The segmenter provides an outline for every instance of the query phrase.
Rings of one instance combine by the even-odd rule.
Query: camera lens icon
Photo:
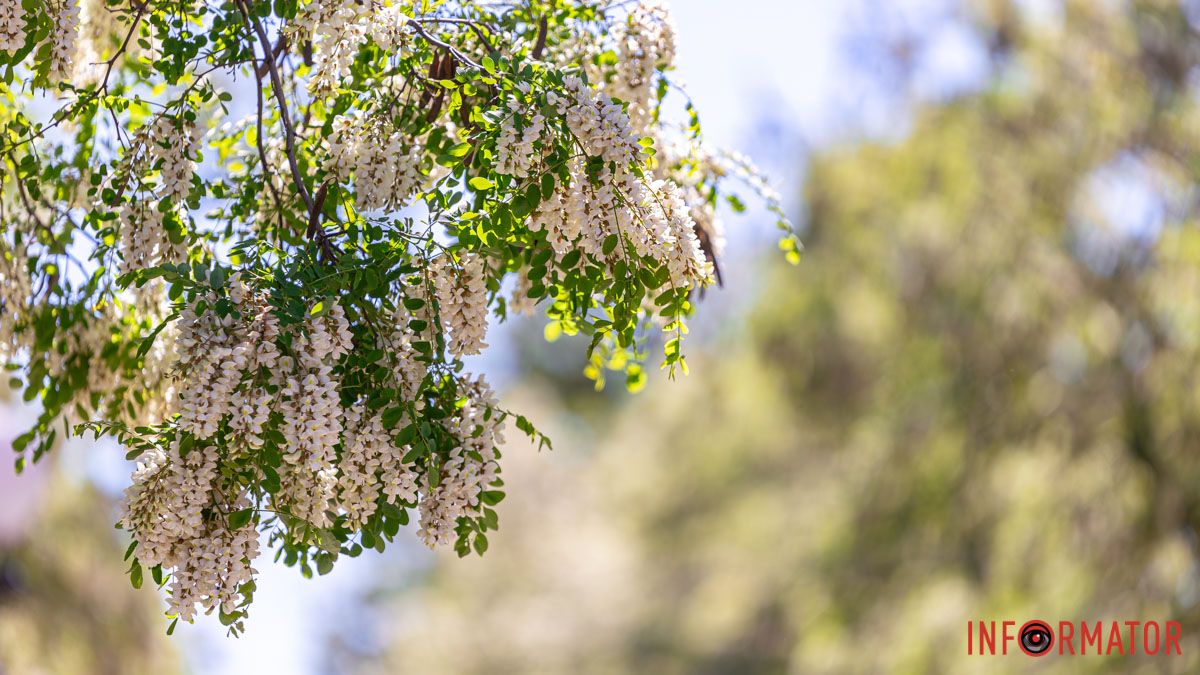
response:
[[[1049,653],[1054,641],[1054,636],[1048,624],[1039,620],[1033,620],[1025,623],[1019,631],[1019,640],[1022,651],[1028,656],[1039,657]]]

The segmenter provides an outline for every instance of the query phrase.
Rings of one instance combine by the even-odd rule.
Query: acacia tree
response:
[[[285,563],[325,574],[338,557],[386,547],[416,508],[423,541],[483,554],[502,494],[498,447],[507,420],[548,446],[528,420],[501,408],[485,379],[465,373],[462,358],[484,350],[489,317],[543,311],[555,332],[587,335],[590,373],[622,369],[631,388],[640,387],[650,344],[663,337],[663,368],[687,370],[681,344],[695,291],[715,281],[722,238],[716,210],[722,199],[741,209],[726,180],[740,178],[780,217],[783,250],[794,259],[798,245],[765,181],[741,158],[706,149],[695,110],[670,79],[675,37],[666,9],[656,2],[375,0],[84,0],[0,0],[0,355],[27,400],[40,399],[41,417],[15,444],[17,469],[45,454],[60,433],[113,434],[138,462],[119,525],[132,534],[130,576],[139,587],[145,570],[169,590],[169,615],[186,620],[215,610],[236,635],[251,599],[261,531]],[[662,114],[678,99],[682,113]]]

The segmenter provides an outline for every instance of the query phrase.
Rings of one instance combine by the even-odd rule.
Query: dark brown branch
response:
[[[539,29],[537,39],[534,47],[531,53],[532,58],[536,60],[540,58],[545,49],[548,35],[548,18],[543,15],[539,21]]]
[[[306,235],[311,238],[315,237],[320,231],[319,225],[321,211],[328,192],[328,182],[321,185],[318,189],[314,199],[314,207],[310,213]]]
[[[270,57],[272,62],[278,62],[279,58],[285,51],[289,44],[286,36],[280,35],[272,52]],[[264,59],[264,63],[260,64],[256,69],[256,76],[261,80],[267,73],[268,68]]]
[[[324,203],[327,198],[329,183],[325,182],[320,185],[314,197],[314,207],[311,211],[306,234],[308,238],[316,242],[319,246],[321,255],[328,261],[335,261],[340,253],[339,249],[333,243],[325,229],[320,226],[320,222]]]
[[[279,105],[281,122],[284,128],[286,152],[293,179],[302,198],[311,215],[314,203],[305,184],[296,159],[295,146],[295,133],[291,122],[282,82],[272,55],[272,49],[268,35],[257,18],[252,16],[245,5],[245,0],[237,0],[238,7],[249,27],[256,33],[263,50],[264,56],[271,79],[273,93]]]

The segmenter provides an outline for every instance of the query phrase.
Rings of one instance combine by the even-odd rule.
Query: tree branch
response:
[[[536,60],[540,58],[546,46],[548,34],[548,19],[544,14],[539,21],[539,29],[536,43],[531,53],[532,58]]]
[[[295,154],[295,134],[291,121],[281,79],[273,57],[273,50],[266,32],[257,18],[252,16],[245,5],[245,0],[236,0],[239,9],[248,25],[257,36],[264,52],[264,56],[271,79],[273,93],[279,105],[281,122],[284,128],[286,152],[293,179],[302,198],[311,215],[314,203],[301,174]]]
[[[445,50],[451,54],[462,63],[476,70],[483,70],[482,66],[471,59],[455,47],[448,43],[432,36],[420,23],[413,19],[409,19],[406,24],[411,27],[422,37],[431,44]]]

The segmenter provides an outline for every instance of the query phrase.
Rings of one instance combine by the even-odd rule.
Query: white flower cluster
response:
[[[110,363],[114,344],[131,342],[145,336],[135,324],[121,320],[126,307],[118,307],[112,302],[104,302],[86,315],[60,327],[53,347],[42,351],[29,351],[31,358],[42,362],[48,374],[56,378],[65,378],[70,373],[84,373],[84,381],[72,381],[69,399],[63,404],[63,416],[68,423],[85,422],[99,415],[132,427],[157,423],[168,410],[173,397],[162,361],[163,351],[154,347],[145,355],[143,368],[123,367],[115,370]],[[8,349],[25,349],[32,346],[33,331],[27,329],[7,340]],[[23,317],[24,308],[18,304],[16,313],[0,320],[0,337],[11,328],[10,321]],[[171,341],[171,331],[164,329],[159,338],[165,345]],[[5,343],[0,343],[0,355],[6,350]],[[5,278],[4,270],[0,269],[0,282]],[[13,282],[23,283],[17,275]]]
[[[54,27],[51,34],[49,75],[52,80],[59,81],[69,79],[72,74],[73,56],[76,49],[76,41],[79,25],[79,7],[76,0],[48,0],[47,8],[53,17]]]
[[[628,168],[637,161],[641,149],[632,131],[628,117],[622,107],[605,94],[590,88],[576,75],[564,79],[565,97],[551,91],[546,94],[547,102],[555,107],[587,154],[604,159],[604,165],[596,175],[589,176],[585,159],[577,157],[568,162],[569,182],[561,185],[551,197],[542,202],[530,221],[532,231],[546,231],[548,240],[559,259],[577,248],[597,260],[603,257],[603,242],[611,234],[628,231],[635,221],[644,190],[642,183]]]
[[[540,204],[530,220],[531,231],[546,232],[548,241],[560,260],[573,250],[580,250],[595,260],[613,262],[621,253],[615,250],[604,253],[604,242],[615,234],[622,246],[631,246],[636,253],[666,264],[671,273],[669,282],[672,287],[685,288],[709,282],[712,267],[705,259],[695,232],[692,209],[679,186],[670,180],[661,180],[648,184],[629,169],[638,161],[641,149],[624,109],[606,94],[591,89],[576,76],[563,80],[568,96],[564,98],[551,93],[546,97],[554,105],[589,156],[604,159],[603,167],[590,169],[582,158],[573,158],[568,165],[570,180]]]
[[[705,176],[725,177],[728,173],[725,161],[698,139],[686,138],[670,142],[656,138],[656,145],[664,159],[655,168],[655,175],[661,180],[671,180],[680,188],[689,207],[691,216],[698,230],[706,235],[714,259],[721,258],[725,245],[725,234],[724,223],[718,218],[716,209],[701,188],[701,182]]]
[[[276,497],[284,511],[317,527],[327,527],[331,524],[329,512],[337,491],[336,446],[341,440],[343,411],[333,367],[352,347],[352,338],[343,308],[335,302],[318,316],[309,316],[305,333],[295,337],[297,358],[283,357],[277,372],[280,387],[278,408],[283,418],[281,429],[286,444],[283,469],[280,473],[282,490]]]
[[[334,92],[343,78],[349,75],[351,66],[360,49],[366,42],[379,22],[374,16],[377,5],[371,0],[357,0],[349,2],[338,0],[318,0],[308,4],[297,16],[289,28],[290,32],[311,37],[313,43],[314,75],[309,84],[310,92],[318,96],[328,95]]]
[[[9,362],[28,343],[30,331],[16,332],[16,324],[25,318],[27,305],[32,295],[31,280],[26,266],[27,258],[23,248],[10,248],[0,243],[0,361]]]
[[[420,142],[395,129],[388,129],[384,120],[361,114],[337,117],[334,122],[333,131],[329,138],[329,171],[345,183],[353,178],[358,207],[363,210],[401,207],[424,186],[427,179],[422,169],[424,150]]]
[[[519,178],[525,178],[532,174],[534,169],[541,162],[542,154],[534,145],[541,140],[546,130],[546,119],[533,103],[525,100],[519,100],[515,98],[510,99],[505,109],[506,113],[497,142],[496,153],[496,170],[500,173]],[[523,82],[517,85],[521,93],[527,97],[531,89],[528,83]]]
[[[432,266],[432,276],[442,326],[448,332],[447,347],[456,356],[479,354],[487,345],[484,341],[488,326],[487,289],[485,283],[485,260],[480,256],[472,253],[464,256],[457,270],[445,255],[435,260]]]
[[[769,180],[753,162],[743,154],[735,151],[731,151],[711,156],[711,161],[720,172],[736,175],[748,185],[761,199],[769,204],[777,204],[781,201],[781,197],[777,190],[772,186]]]
[[[384,7],[379,7],[370,21],[370,32],[372,40],[384,51],[393,52],[403,49],[408,42],[407,23],[410,19],[410,9],[401,3],[394,3]]]
[[[122,257],[120,268],[122,273],[154,266],[163,262],[173,262],[182,259],[184,255],[184,246],[171,242],[164,224],[164,213],[158,210],[156,202],[130,201],[122,205],[118,213],[118,220],[122,237]]]
[[[183,119],[159,116],[152,122],[139,129],[128,152],[122,159],[113,175],[113,187],[122,190],[132,189],[130,183],[145,187],[142,179],[157,169],[160,175],[154,196],[158,198],[170,197],[178,214],[190,190],[200,138],[196,125]],[[182,255],[183,245],[171,242],[163,226],[165,215],[154,200],[133,195],[119,210],[119,220],[123,272],[179,259]]]
[[[152,165],[161,165],[160,188],[162,195],[171,197],[175,204],[182,204],[190,191],[193,175],[195,171],[195,162],[201,139],[199,127],[182,117],[174,118],[159,116],[147,129],[149,136],[148,148]]]
[[[238,304],[240,312],[251,318],[245,322],[235,320],[231,314],[221,318],[213,311],[196,312],[201,298],[185,307],[178,322],[179,335],[176,339],[177,369],[182,378],[180,389],[179,428],[201,439],[211,438],[218,430],[222,421],[232,414],[231,428],[242,431],[251,448],[261,443],[257,438],[269,410],[269,400],[265,398],[261,390],[235,395],[245,375],[255,379],[263,372],[272,372],[280,358],[275,342],[279,330],[277,320],[260,298],[253,303],[243,296]],[[202,300],[211,307],[216,304],[217,298],[211,293]],[[236,287],[241,281],[234,279],[233,283]]]
[[[185,620],[191,620],[197,603],[211,611],[219,606],[224,613],[231,614],[246,600],[240,589],[258,572],[251,565],[259,554],[259,541],[256,529],[252,523],[233,530],[222,524],[210,520],[205,531],[190,542],[190,547],[181,553],[172,575],[170,610]],[[233,505],[233,511],[250,505],[245,500]]]
[[[219,608],[226,613],[233,613],[242,597],[239,589],[257,573],[251,565],[258,554],[258,539],[253,519],[234,531],[227,526],[227,514],[251,506],[245,497],[228,502],[219,483],[219,453],[216,447],[197,444],[184,453],[177,438],[168,452],[154,448],[141,457],[123,503],[122,526],[131,532],[136,541],[135,556],[142,565],[171,570],[170,612],[190,622],[199,604],[207,613]]]
[[[607,162],[615,163],[619,168],[625,168],[636,162],[641,150],[628,116],[622,106],[605,93],[589,87],[580,77],[572,75],[564,78],[565,99],[551,91],[547,96],[547,102],[555,107],[589,156],[602,158]]]
[[[125,410],[111,404],[117,402],[117,388],[123,382],[120,374],[113,371],[102,356],[103,349],[112,344],[114,336],[122,327],[117,321],[112,304],[105,304],[100,310],[99,316],[90,316],[84,320],[73,323],[62,332],[54,347],[43,353],[47,372],[56,377],[63,375],[81,364],[86,373],[85,385],[72,389],[70,403],[65,408],[68,419],[75,419],[78,413],[82,411],[82,421],[101,411],[107,412],[115,406],[117,415],[124,419]]]
[[[76,393],[72,408],[84,410],[87,418],[110,406],[122,379],[120,374],[110,369],[102,354],[103,350],[112,343],[115,331],[120,329],[115,309],[112,305],[106,305],[99,318],[74,325],[68,343],[74,348],[67,351],[68,358],[72,356],[87,363],[86,386]],[[52,362],[62,353],[57,350],[51,350],[52,370],[59,370],[59,365]],[[94,402],[94,394],[99,394],[99,402]],[[66,369],[65,358],[60,372]]]
[[[419,341],[432,342],[431,330],[433,322],[429,321],[429,304],[422,306],[419,316],[415,316],[402,306],[396,314],[393,329],[387,334],[381,334],[378,339],[380,349],[384,351],[392,366],[394,380],[404,400],[414,401],[418,407],[424,403],[418,399],[419,388],[427,373],[427,364],[419,359],[420,353],[413,344]],[[425,321],[428,327],[420,336],[408,325],[410,321],[418,318]]]
[[[136,375],[148,394],[136,408],[137,416],[127,421],[136,426],[142,426],[160,423],[176,412],[176,392],[174,384],[174,373],[175,341],[179,330],[173,321],[162,329],[143,358],[142,368]],[[152,316],[157,320],[162,320],[163,314],[165,293],[162,286],[157,286],[157,297],[152,300],[154,309],[144,308],[139,310],[142,316]],[[132,398],[132,392],[128,392],[125,398]]]
[[[276,135],[264,140],[264,153],[267,164],[261,168],[261,173],[266,184],[257,201],[256,224],[261,228],[266,226],[274,218],[278,218],[288,206],[289,195],[292,188],[286,177],[289,173],[284,140]],[[257,149],[252,149],[254,156],[261,161],[257,153]]]
[[[545,231],[558,260],[577,248],[596,260],[604,260],[603,243],[609,235],[627,232],[632,228],[636,214],[632,206],[638,203],[643,190],[642,184],[629,172],[623,171],[615,176],[606,166],[593,181],[587,172],[585,162],[580,158],[574,158],[568,164],[570,182],[561,185],[549,198],[542,202],[530,219],[530,230],[537,232]]]
[[[648,128],[652,120],[652,100],[654,96],[654,73],[660,69],[668,69],[673,66],[675,55],[675,31],[670,13],[664,3],[658,0],[642,0],[630,12],[625,22],[616,28],[616,36],[618,60],[616,77],[607,86],[609,92],[616,97],[627,102],[634,127],[640,129]]]
[[[657,228],[655,239],[659,249],[651,253],[658,259],[664,262],[669,272],[670,285],[677,287],[688,287],[693,284],[705,282],[712,275],[712,268],[701,249],[690,207],[687,202],[680,187],[672,181],[660,180],[649,185],[650,196],[645,205],[646,216],[643,222],[651,228]]]
[[[503,442],[503,418],[495,409],[497,402],[492,390],[483,376],[474,379],[466,378],[459,382],[459,394],[466,399],[462,407],[448,422],[449,427],[459,442],[439,469],[439,482],[435,485],[431,484],[428,473],[422,478],[421,487],[423,495],[420,504],[420,526],[418,535],[431,547],[452,542],[455,537],[455,527],[460,517],[469,515],[480,508],[480,493],[495,481],[499,467],[496,447]]]
[[[524,267],[515,274],[516,279],[507,305],[509,312],[517,315],[534,316],[537,300],[530,295],[533,284],[528,275],[530,270]]]
[[[25,12],[22,6],[22,0],[0,0],[0,52],[14,53],[24,47],[25,37]]]
[[[379,414],[368,410],[361,403],[346,410],[346,431],[338,478],[339,506],[348,515],[349,526],[356,529],[363,526],[377,508],[377,500],[382,491],[392,503],[415,502],[417,495],[417,478],[412,463],[406,464],[403,459],[409,450],[409,446],[397,446],[385,428]]]

